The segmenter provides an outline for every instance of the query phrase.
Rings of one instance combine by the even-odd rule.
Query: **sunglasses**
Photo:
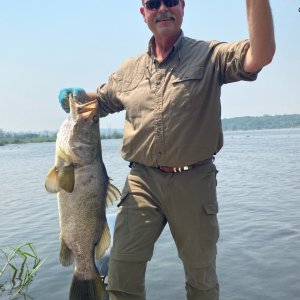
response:
[[[163,2],[166,7],[173,7],[179,4],[180,0],[150,0],[146,2],[145,1],[144,6],[149,10],[153,10],[157,9],[161,6],[161,2]]]

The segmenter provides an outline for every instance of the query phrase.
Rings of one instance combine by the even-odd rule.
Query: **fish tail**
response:
[[[70,290],[69,299],[70,300],[100,300],[104,299],[105,293],[105,288],[101,278],[99,274],[95,279],[87,280],[83,280],[76,276],[76,272],[74,274]]]

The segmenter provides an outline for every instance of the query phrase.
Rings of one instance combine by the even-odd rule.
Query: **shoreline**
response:
[[[56,135],[52,137],[43,137],[29,138],[20,136],[16,137],[0,138],[0,148],[1,146],[12,145],[16,145],[34,143],[39,143],[56,142]],[[253,128],[245,129],[223,129],[223,133],[245,132],[245,133],[253,131],[260,131],[267,130],[265,131],[277,130],[300,129],[299,125],[294,127],[272,128],[267,128],[251,129]],[[106,135],[101,136],[100,140],[115,139],[121,139],[123,138],[123,134],[119,133],[108,136]]]

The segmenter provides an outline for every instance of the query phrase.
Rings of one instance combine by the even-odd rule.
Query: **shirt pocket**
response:
[[[127,127],[125,124],[125,130],[130,128],[136,130],[140,127],[142,115],[142,107],[144,98],[142,97],[141,90],[139,86],[143,80],[143,74],[138,70],[130,70],[133,72],[130,74],[129,70],[127,70],[121,74],[117,74],[116,76],[118,96],[124,107],[126,112],[126,121],[128,122]]]
[[[117,80],[118,84],[119,92],[124,93],[130,92],[136,88],[142,80],[144,75],[143,72],[138,71],[130,72],[129,71],[125,73],[127,74],[118,74],[117,76]]]
[[[198,67],[200,66],[187,70],[183,71],[185,72],[174,73],[174,78],[172,82],[172,87],[171,102],[172,112],[176,114],[181,114],[185,111],[193,111],[198,95],[202,85],[202,81],[204,73],[204,67]]]

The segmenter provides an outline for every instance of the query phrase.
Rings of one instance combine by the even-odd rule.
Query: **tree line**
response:
[[[55,132],[45,131],[37,133],[27,132],[9,132],[5,131],[2,129],[0,129],[0,146],[2,146],[6,144],[15,144],[32,143],[51,142],[55,142],[57,133]],[[101,132],[101,139],[117,139],[122,138],[123,134],[120,130],[114,129],[116,130],[108,130]]]
[[[0,146],[2,146],[6,144],[16,144],[29,143],[50,142],[55,141],[56,137],[56,134],[46,131],[38,133],[26,132],[7,132],[2,129],[0,129]]]
[[[222,119],[222,126],[223,130],[228,130],[232,131],[237,130],[253,130],[270,129],[293,128],[300,128],[300,114],[293,114],[291,115],[277,115],[273,116],[269,115],[265,115],[257,117],[248,116],[224,119]]]

